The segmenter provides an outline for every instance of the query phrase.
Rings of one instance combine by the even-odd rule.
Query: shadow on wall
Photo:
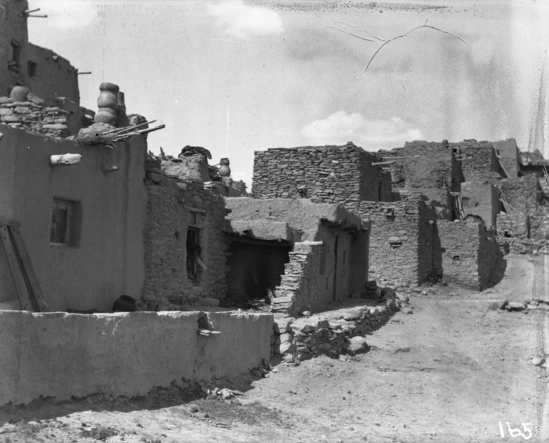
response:
[[[432,229],[432,265],[431,278],[436,281],[442,279],[443,275],[443,250],[440,237],[437,223],[435,222]]]
[[[492,270],[487,288],[495,287],[503,278],[505,274],[507,267],[507,260],[502,257],[500,258]]]

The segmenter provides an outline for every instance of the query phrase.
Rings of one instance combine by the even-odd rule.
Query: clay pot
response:
[[[12,90],[10,94],[10,97],[12,101],[17,102],[22,102],[27,101],[27,96],[30,92],[29,88],[22,86],[15,86]]]
[[[115,110],[118,108],[118,98],[119,88],[117,85],[110,83],[102,83],[99,88],[101,92],[100,92],[97,103],[98,108],[109,108]]]
[[[228,158],[222,158],[220,161],[219,171],[219,175],[222,177],[229,177],[231,174],[231,170],[229,166],[230,163]]]
[[[95,116],[94,121],[97,123],[105,123],[109,124],[113,126],[116,126],[117,120],[117,116],[116,111],[113,110],[109,108],[99,108],[99,109]]]
[[[136,301],[133,297],[126,295],[122,295],[114,301],[113,308],[112,307],[113,312],[136,312]]]

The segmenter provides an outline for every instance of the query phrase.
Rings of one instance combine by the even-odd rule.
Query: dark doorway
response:
[[[333,299],[334,303],[336,301],[337,287],[337,283],[338,263],[338,239],[340,238],[336,235],[335,239],[334,254],[335,259],[334,264],[334,272],[333,295]]]
[[[273,289],[281,284],[281,277],[284,273],[285,264],[289,262],[289,253],[292,246],[287,242],[281,243],[256,240],[240,241],[235,239],[230,245],[228,264],[230,269],[227,275],[227,283],[229,291],[229,298],[236,303],[244,303],[249,300],[258,300],[267,298],[269,288]]]
[[[198,261],[201,255],[200,238],[200,228],[189,227],[187,233],[186,245],[187,253],[187,259],[186,264],[188,279],[191,281],[196,282],[200,281],[200,267]]]

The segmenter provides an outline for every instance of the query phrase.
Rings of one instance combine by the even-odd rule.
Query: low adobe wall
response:
[[[203,336],[197,334],[200,312],[145,312],[83,315],[60,313],[32,313],[24,311],[0,311],[0,406],[8,403],[25,404],[40,397],[55,397],[60,400],[100,393],[128,397],[146,395],[154,386],[167,386],[174,380],[201,381],[216,378],[237,376],[268,361],[270,357],[270,339],[273,329],[273,316],[266,314],[239,314],[232,312],[209,313],[208,318],[219,335]]]

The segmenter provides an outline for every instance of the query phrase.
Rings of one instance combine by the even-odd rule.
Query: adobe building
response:
[[[481,181],[480,175],[473,174],[475,167],[464,169],[462,160],[473,154],[464,152],[473,147],[465,142],[466,147],[455,144],[414,141],[394,150],[369,153],[351,143],[344,146],[304,147],[287,149],[279,148],[255,153],[253,195],[255,199],[286,198],[308,198],[313,202],[333,202],[341,205],[365,222],[371,222],[369,253],[369,277],[397,287],[406,288],[441,278],[476,289],[486,288],[498,278],[500,253],[493,225],[500,208],[500,203],[490,182],[485,187],[468,185]],[[495,156],[495,149],[491,146],[474,151],[474,156],[487,160],[495,177],[501,167],[491,156]],[[481,205],[471,204],[475,209],[467,212],[462,197],[472,186]],[[487,215],[488,225],[478,215]]]
[[[52,51],[29,42],[28,35],[27,21],[29,16],[29,8],[27,0],[4,0],[0,5],[0,96],[8,96],[13,88],[18,85],[28,87],[32,92],[46,101],[46,105],[58,105],[55,97],[62,97],[69,100],[78,106],[80,101],[78,82],[78,70],[69,63],[69,61]]]
[[[436,242],[435,211],[426,205],[420,197],[414,194],[408,200],[394,194],[391,182],[391,173],[387,168],[387,164],[381,156],[365,151],[350,142],[344,146],[306,147],[284,149],[278,148],[255,153],[254,172],[252,195],[257,199],[282,197],[309,198],[313,202],[327,202],[340,204],[364,222],[371,225],[368,265],[371,278],[399,286],[419,285],[438,270],[437,263],[433,256]]]
[[[343,207],[333,203],[314,203],[307,199],[296,199],[278,198],[271,199],[227,198],[227,209],[230,211],[224,231],[230,235],[230,247],[228,251],[228,265],[227,282],[230,298],[237,302],[269,297],[273,312],[286,312],[294,315],[303,311],[317,311],[326,307],[331,303],[342,301],[354,293],[363,294],[368,277],[370,224],[362,221]]]

